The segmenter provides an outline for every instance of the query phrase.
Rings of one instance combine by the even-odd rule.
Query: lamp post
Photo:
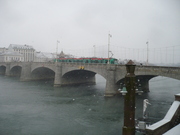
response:
[[[135,76],[134,72],[135,70],[135,66],[136,66],[132,60],[130,60],[126,65],[127,75],[126,73],[125,80],[125,84],[127,92],[125,96],[124,97],[124,120],[123,131],[123,135],[135,135]]]
[[[59,43],[61,42],[57,40],[56,53],[56,62],[57,64],[57,60],[58,56],[57,58],[58,50],[58,43]]]
[[[148,54],[149,56],[148,51],[148,46],[149,42],[148,41],[146,42],[147,46],[147,66],[148,64]]]
[[[112,36],[109,31],[108,38],[108,65],[110,62],[109,63],[109,58],[110,46],[110,39]]]
[[[94,57],[96,57],[96,49],[95,51],[96,47],[95,49],[96,46],[94,44],[93,48],[94,46]]]

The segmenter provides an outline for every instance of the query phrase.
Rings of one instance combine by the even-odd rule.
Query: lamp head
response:
[[[126,65],[127,74],[134,75],[135,67],[136,66],[132,60],[129,60],[127,64]]]

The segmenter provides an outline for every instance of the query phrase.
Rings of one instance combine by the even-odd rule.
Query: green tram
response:
[[[77,63],[96,63],[107,64],[108,62],[108,58],[56,58],[58,59],[54,59],[54,63],[55,62],[57,61],[58,62],[62,62]],[[114,58],[109,58],[109,63],[112,64],[118,64],[118,60]]]

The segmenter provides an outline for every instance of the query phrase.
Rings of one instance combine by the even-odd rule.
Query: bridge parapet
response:
[[[160,76],[158,75],[168,77],[180,80],[180,67],[170,67],[154,66],[137,66],[136,69],[136,75],[144,75],[142,74],[147,75],[153,75]]]
[[[34,69],[42,67],[48,68],[55,72],[55,63],[53,62],[35,62],[31,63],[31,73]]]
[[[107,64],[91,63],[74,63],[68,62],[70,63],[61,63],[62,65],[67,66],[81,66],[81,65],[85,66],[89,67],[87,66],[96,67],[106,67]]]

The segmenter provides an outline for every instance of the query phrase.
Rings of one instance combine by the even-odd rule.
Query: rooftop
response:
[[[33,46],[27,45],[26,44],[24,45],[10,44],[10,46],[8,47],[15,49],[33,49],[34,50]]]

